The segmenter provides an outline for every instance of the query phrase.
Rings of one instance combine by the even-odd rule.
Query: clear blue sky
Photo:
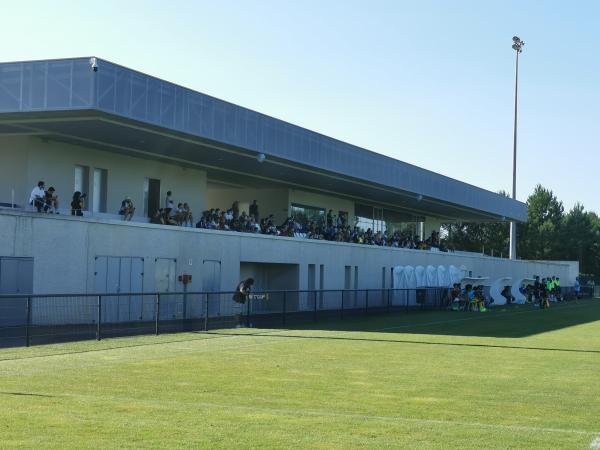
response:
[[[94,55],[367,148],[494,191],[511,189],[514,62],[511,37],[517,33],[526,43],[521,59],[517,197],[524,201],[538,182],[554,191],[568,209],[579,200],[586,208],[600,212],[600,153],[598,149],[600,130],[600,2],[594,1],[454,1],[228,1],[27,1],[2,3],[1,61]]]

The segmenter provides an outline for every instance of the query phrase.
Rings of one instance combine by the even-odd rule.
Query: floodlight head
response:
[[[512,40],[513,40],[514,43],[516,43],[520,42],[520,38],[517,36],[513,36]]]

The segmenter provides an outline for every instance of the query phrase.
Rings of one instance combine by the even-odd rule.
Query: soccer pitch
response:
[[[151,336],[0,350],[0,449],[74,448],[208,448],[302,448],[505,449],[509,448],[570,449],[600,448],[600,300],[585,300],[540,311],[528,306],[498,308],[488,313],[428,312],[324,322],[293,329],[247,329]]]

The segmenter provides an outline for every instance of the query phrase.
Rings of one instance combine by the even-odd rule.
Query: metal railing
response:
[[[372,314],[386,314],[425,309],[439,309],[447,306],[447,288],[418,288],[412,289],[304,290],[277,290],[253,292],[244,304],[233,302],[234,292],[176,292],[85,294],[17,295],[0,295],[0,347],[10,347],[112,337],[192,331],[203,331],[240,326],[249,327],[285,327],[322,320],[337,319]]]

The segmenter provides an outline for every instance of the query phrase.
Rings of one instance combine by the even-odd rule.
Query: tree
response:
[[[592,274],[600,273],[598,260],[600,247],[600,223],[596,214],[585,211],[583,205],[577,203],[569,212],[565,217],[563,226],[561,242],[562,246],[561,251],[561,256],[565,259],[579,261],[581,273]]]
[[[526,223],[521,224],[518,228],[518,254],[525,259],[560,259],[561,251],[561,228],[564,216],[564,208],[562,202],[558,200],[551,190],[546,189],[538,184],[533,192],[527,200],[528,210],[528,219]]]

